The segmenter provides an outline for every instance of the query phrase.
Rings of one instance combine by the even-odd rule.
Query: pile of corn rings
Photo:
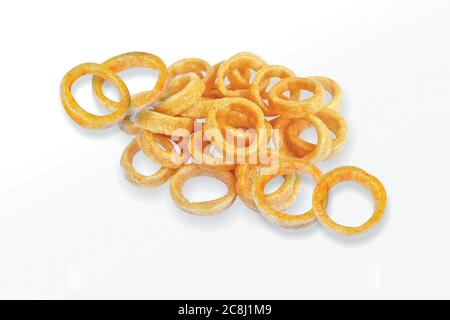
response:
[[[327,77],[297,77],[293,71],[281,65],[271,65],[254,53],[242,52],[213,66],[201,59],[193,58],[182,59],[167,67],[159,57],[149,53],[133,52],[113,57],[100,64],[86,63],[76,66],[65,75],[61,84],[61,99],[66,112],[76,123],[85,128],[95,130],[105,129],[117,125],[133,139],[123,152],[121,164],[128,181],[142,187],[151,188],[159,186],[170,180],[170,190],[173,201],[179,208],[193,214],[207,216],[219,213],[233,204],[237,196],[250,208],[258,212],[270,222],[286,228],[303,228],[319,220],[329,230],[342,235],[360,235],[375,226],[383,216],[386,204],[386,193],[381,181],[357,167],[349,166],[339,167],[325,174],[314,164],[336,156],[344,145],[348,131],[346,121],[339,113],[342,95],[339,85]],[[332,220],[326,212],[329,189],[343,181],[353,181],[368,189],[372,194],[375,204],[371,217],[360,226],[344,226]],[[224,196],[210,201],[191,202],[183,194],[183,186],[189,178],[208,175],[227,184],[228,191]],[[92,88],[97,100],[111,112],[106,115],[95,115],[82,108],[72,95],[72,85],[77,79],[88,74],[93,75]],[[130,95],[128,88],[118,73],[131,68],[148,68],[158,72],[157,82],[150,90]],[[316,182],[310,211],[299,214],[285,213],[299,195],[301,173],[309,176]],[[133,159],[139,151],[161,167],[156,173],[148,176],[140,173],[133,167]],[[120,101],[114,101],[105,96],[102,88],[106,80],[118,89]],[[264,190],[267,183],[278,175],[285,179],[276,191],[266,195]],[[301,133],[313,126],[317,133],[317,143],[310,143],[300,137]],[[305,98],[301,95],[308,91],[310,96]],[[326,100],[326,91],[332,97]]]

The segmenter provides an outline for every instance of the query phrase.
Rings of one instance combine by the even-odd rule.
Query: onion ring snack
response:
[[[194,73],[187,73],[171,79],[166,89],[157,102],[153,103],[154,111],[174,116],[183,112],[195,104],[203,94],[204,88],[204,84],[200,78]]]
[[[220,171],[210,170],[193,164],[189,164],[179,169],[172,177],[170,183],[170,190],[172,198],[176,205],[181,209],[189,213],[197,215],[208,216],[216,214],[232,205],[236,197],[235,182],[235,178],[232,173],[225,171]],[[190,202],[183,194],[182,189],[187,180],[193,177],[197,177],[199,176],[207,176],[215,178],[225,183],[228,188],[227,194],[217,199],[203,202]]]
[[[204,83],[210,81],[209,77],[210,78],[214,72],[214,68],[210,64],[204,60],[196,58],[186,58],[178,61],[172,64],[168,69],[169,77],[173,78],[177,76],[193,72],[201,79],[202,79]]]
[[[132,95],[130,107],[131,111],[139,111],[139,110],[155,101],[164,90],[168,82],[168,74],[167,69],[163,61],[158,57],[150,53],[138,52],[131,52],[116,56],[105,61],[102,64],[116,74],[127,69],[143,67],[158,71],[159,75],[155,85],[150,91],[144,91]],[[104,95],[102,88],[105,79],[94,76],[92,82],[92,88],[95,95],[100,102],[111,110],[117,110],[117,103],[111,100]]]
[[[383,185],[378,179],[359,168],[350,166],[344,166],[332,170],[323,176],[315,188],[313,195],[313,208],[319,220],[327,229],[344,236],[353,236],[362,234],[368,231],[376,225],[380,221],[383,216],[386,205],[386,193]],[[368,189],[371,193],[375,202],[375,208],[369,220],[357,227],[350,227],[341,225],[333,221],[326,212],[326,209],[323,205],[324,201],[328,199],[328,191],[337,184],[344,181],[353,181]]]
[[[282,116],[291,117],[300,117],[306,113],[310,113],[314,114],[320,110],[323,106],[324,96],[324,90],[322,86],[318,81],[311,78],[285,78],[276,83],[269,92],[268,96],[269,104],[273,111]],[[287,91],[295,92],[298,90],[305,90],[313,92],[313,96],[303,100],[297,100],[299,99],[292,100],[282,95]]]
[[[329,154],[322,160],[326,160],[335,157],[342,149],[345,143],[348,133],[348,127],[343,117],[337,112],[328,108],[324,108],[315,115],[319,119],[327,126],[328,130],[330,130],[335,134],[335,138],[331,142],[331,148]],[[310,143],[300,138],[298,138],[301,132],[305,130],[308,126],[308,123],[302,121],[300,126],[300,120],[295,130],[289,126],[288,130],[289,140],[292,150],[294,150],[297,156],[303,157],[308,154],[314,151],[316,147],[316,144]]]
[[[161,167],[154,175],[146,176],[136,171],[133,165],[133,160],[136,154],[141,150],[138,143],[134,138],[124,151],[121,160],[121,165],[124,169],[126,178],[132,183],[136,185],[148,188],[151,188],[159,186],[165,183],[176,171],[172,169]],[[156,138],[160,144],[161,144],[168,150],[172,150],[173,146],[168,140],[158,136]]]
[[[256,175],[253,181],[252,189],[253,199],[261,214],[271,222],[286,228],[299,228],[307,226],[316,221],[316,216],[313,209],[310,210],[305,213],[298,215],[287,214],[273,208],[268,204],[264,190],[265,186],[275,175],[262,175],[260,171]],[[322,175],[321,171],[318,168],[307,161],[296,158],[281,158],[280,165],[277,175],[284,175],[294,173],[305,173],[317,182],[319,181]]]
[[[70,70],[64,77],[61,83],[60,91],[62,104],[67,113],[76,123],[85,128],[95,130],[105,129],[114,125],[124,119],[127,115],[130,105],[131,100],[128,89],[123,81],[108,68],[102,65],[91,63],[84,63]],[[115,111],[110,114],[101,116],[92,114],[83,109],[77,102],[73,96],[71,90],[73,83],[79,78],[87,74],[91,74],[110,81],[117,87],[120,97],[120,102],[114,102]]]

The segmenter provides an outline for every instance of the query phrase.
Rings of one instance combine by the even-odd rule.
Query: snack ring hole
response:
[[[161,167],[157,164],[149,159],[142,151],[140,151],[134,156],[132,164],[136,171],[141,174],[147,176],[149,176],[155,174]]]
[[[368,221],[372,214],[374,207],[374,200],[369,190],[352,181],[343,181],[329,190],[329,198],[327,211],[331,219],[339,224],[353,227],[357,227]]]
[[[213,200],[224,196],[227,192],[227,186],[221,181],[212,177],[204,176],[198,176],[190,179],[184,184],[183,189],[183,193],[186,199],[187,199],[191,202],[201,202]]]

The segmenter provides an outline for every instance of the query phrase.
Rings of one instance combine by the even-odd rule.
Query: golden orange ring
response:
[[[126,117],[129,109],[131,100],[128,89],[123,81],[113,72],[105,66],[94,63],[84,63],[70,70],[64,77],[61,83],[60,92],[61,90],[61,100],[64,108],[68,114],[76,123],[85,128],[95,130],[106,129],[116,124]],[[83,109],[76,101],[72,94],[71,89],[74,82],[81,77],[88,74],[92,74],[100,78],[106,79],[112,82],[117,87],[120,97],[120,102],[114,102],[115,107],[115,111],[110,114],[101,116],[92,114]]]
[[[142,174],[136,171],[133,165],[133,160],[136,154],[141,150],[138,143],[136,137],[130,143],[123,152],[121,160],[121,165],[124,170],[126,178],[132,183],[136,185],[144,187],[149,188],[157,187],[165,183],[176,171],[172,169],[168,168],[161,167],[155,174],[148,176]],[[173,145],[169,141],[165,139],[157,138],[158,142],[164,146],[168,150],[173,150]]]
[[[188,109],[196,103],[202,95],[205,87],[203,81],[194,73],[186,73],[188,74],[183,74],[171,79],[166,89],[159,99],[159,100],[153,103],[154,111],[155,111],[169,115],[174,116],[178,115]]]
[[[271,66],[266,66],[257,71],[250,88],[249,98],[260,106],[266,116],[275,116],[278,114],[272,110],[271,110],[269,105],[263,100],[264,98],[261,93],[264,92],[264,86],[266,81],[272,78],[279,78],[281,79],[291,77],[295,77],[295,73],[287,68],[282,66],[274,65],[269,65]],[[297,95],[292,97],[297,100],[300,90],[297,90]]]
[[[266,195],[267,203],[273,208],[280,210],[284,210],[290,207],[295,200],[299,192],[301,183],[301,179],[300,175],[290,174],[283,177],[284,180],[281,186],[273,192]],[[245,205],[253,210],[258,211],[253,199],[251,187],[257,172],[257,165],[241,164],[236,166],[235,174],[236,178],[236,190],[239,197]]]
[[[228,60],[223,62],[219,67],[217,73],[217,88],[222,95],[226,97],[241,97],[245,98],[249,97],[250,91],[248,84],[248,88],[238,89],[232,89],[228,87],[225,83],[225,79],[231,74],[232,70],[239,70],[243,68],[249,68],[257,71],[262,68],[267,64],[253,57],[246,55],[239,56],[233,57]]]
[[[305,213],[298,215],[287,214],[273,208],[268,203],[264,191],[265,186],[275,175],[262,175],[260,171],[254,178],[252,188],[253,199],[261,214],[271,222],[285,228],[299,228],[307,226],[315,222],[317,220],[313,208]],[[309,162],[298,158],[282,158],[280,162],[280,166],[276,175],[283,175],[294,173],[306,173],[317,182],[319,181],[322,175],[321,171],[315,166]]]
[[[206,216],[214,215],[231,206],[236,197],[235,182],[235,178],[232,173],[225,171],[219,171],[209,170],[203,167],[191,164],[189,164],[179,169],[172,177],[170,183],[170,190],[173,201],[180,209],[192,214]],[[228,188],[227,194],[217,199],[200,202],[190,202],[183,194],[182,189],[187,180],[193,177],[197,177],[198,176],[207,176],[215,178],[225,183]]]
[[[232,69],[229,74],[228,78],[230,82],[230,87],[234,89],[249,89],[251,85],[250,81],[251,77],[251,68],[239,67],[241,68]],[[229,58],[232,59],[242,57],[247,57],[254,60],[258,61],[264,65],[267,65],[266,61],[259,56],[253,53],[243,51],[245,52],[240,52]],[[264,84],[267,86],[269,83]]]
[[[279,115],[289,117],[300,117],[306,113],[316,114],[323,106],[324,96],[324,90],[322,85],[318,81],[311,78],[290,78],[285,78],[276,83],[269,92],[268,97],[270,107]],[[292,99],[282,97],[283,93],[287,91],[294,92],[298,90],[307,90],[312,92],[313,96],[303,100],[290,100]]]
[[[235,156],[239,158],[249,158],[256,155],[260,146],[265,142],[266,136],[259,133],[266,128],[264,115],[259,107],[248,99],[240,98],[226,98],[221,99],[211,106],[206,120],[204,126],[205,134],[210,130],[217,130],[219,134],[215,135],[215,138],[212,142],[215,148],[223,154],[228,150],[232,150]],[[228,143],[224,137],[217,119],[217,114],[219,110],[223,110],[226,109],[244,112],[252,115],[254,117],[256,134],[255,143],[253,143],[247,147],[237,147]]]
[[[208,141],[202,140],[203,136],[201,130],[197,133],[192,134],[188,145],[188,150],[194,160],[195,165],[204,166],[213,169],[228,171],[234,170],[236,166],[234,162],[230,162],[225,159],[216,157],[211,154],[211,150],[212,144]]]
[[[189,118],[181,117],[176,117],[167,115],[157,112],[145,109],[136,115],[135,124],[138,128],[144,129],[151,132],[168,136],[184,136],[188,134],[193,132],[194,128],[194,120]]]
[[[153,161],[163,167],[172,169],[176,169],[180,167],[186,163],[189,159],[190,155],[185,152],[178,153],[172,149],[163,149],[160,145],[160,139],[165,139],[170,140],[170,137],[159,135],[153,133],[148,131],[143,130],[137,135],[137,139],[139,146],[143,153]]]
[[[129,135],[137,135],[142,129],[139,128],[135,126],[134,122],[132,121],[130,116],[128,116],[118,124],[121,131]]]
[[[335,134],[335,138],[331,142],[331,148],[328,156],[323,159],[325,160],[330,159],[336,156],[342,149],[345,143],[348,133],[348,127],[344,118],[336,111],[326,108],[324,108],[315,115],[318,118],[326,125],[328,129]],[[290,131],[289,138],[292,149],[295,150],[297,156],[302,157],[314,151],[316,144],[310,143],[300,138],[294,139],[290,136],[292,135],[298,137],[300,133],[308,127],[308,123],[302,121],[302,125],[299,124],[294,132],[290,132],[291,128],[288,129],[289,133]]]
[[[205,83],[208,82],[211,75],[214,71],[214,69],[209,63],[204,60],[197,58],[186,58],[177,61],[171,65],[168,69],[169,76],[172,78],[181,75],[193,72]]]
[[[101,64],[109,69],[114,73],[118,73],[127,69],[141,67],[153,69],[159,72],[158,78],[154,87],[149,91],[145,91],[134,94],[131,98],[130,111],[138,111],[144,107],[149,105],[156,100],[165,88],[168,82],[168,71],[163,61],[155,55],[149,53],[139,52],[131,52],[112,57]],[[117,110],[117,103],[111,100],[104,95],[102,88],[105,78],[93,76],[92,85],[93,91],[98,100],[104,105],[113,110]]]
[[[339,167],[325,174],[316,186],[313,195],[313,209],[320,222],[328,229],[338,234],[348,236],[353,236],[362,234],[368,231],[376,225],[382,219],[386,205],[386,192],[384,186],[378,179],[359,168],[350,166]],[[368,221],[357,227],[350,227],[341,225],[335,222],[329,217],[323,204],[328,198],[328,191],[337,184],[344,181],[353,181],[368,189],[371,193],[374,199],[375,205],[374,211]]]
[[[287,128],[287,132],[290,145],[295,154],[305,160],[315,163],[319,162],[327,158],[331,152],[332,142],[330,132],[326,124],[319,118],[311,114],[307,114],[300,118],[293,119]],[[305,123],[314,127],[317,133],[317,144],[308,152],[304,152],[304,149],[297,150],[298,141],[300,141],[299,135],[305,128]]]

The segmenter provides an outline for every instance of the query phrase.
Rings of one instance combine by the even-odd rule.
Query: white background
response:
[[[450,3],[446,1],[229,1],[25,1],[3,2],[0,7],[1,52],[0,100],[2,115],[0,130],[1,147],[0,170],[0,298],[6,298],[284,298],[449,298],[450,272],[450,215],[448,203],[449,177],[448,127],[450,120]],[[345,92],[342,112],[349,124],[350,133],[347,145],[337,158],[320,165],[324,171],[342,165],[356,165],[379,177],[388,191],[388,207],[383,222],[367,236],[349,239],[333,235],[318,224],[304,230],[284,230],[270,224],[237,200],[231,209],[211,218],[192,216],[177,209],[171,200],[167,186],[149,190],[137,188],[126,181],[119,165],[120,154],[131,139],[116,129],[99,132],[90,132],[76,126],[65,113],[59,100],[59,83],[66,71],[82,62],[100,62],[112,56],[129,51],[144,51],[156,54],[168,64],[185,57],[199,57],[215,63],[243,50],[255,52],[271,63],[286,65],[301,76],[324,75],[337,80]],[[330,210],[337,221],[358,224],[368,218],[372,207],[371,197],[353,184],[344,184],[331,191]],[[225,187],[215,180],[198,178],[187,184],[186,193],[193,200],[210,199],[224,191]],[[75,96],[90,110],[96,110],[88,79],[74,86]],[[133,92],[147,88],[149,81],[145,72],[125,73],[124,78]],[[295,210],[309,209],[312,184],[306,181]],[[157,168],[141,157],[137,163],[139,167]]]

